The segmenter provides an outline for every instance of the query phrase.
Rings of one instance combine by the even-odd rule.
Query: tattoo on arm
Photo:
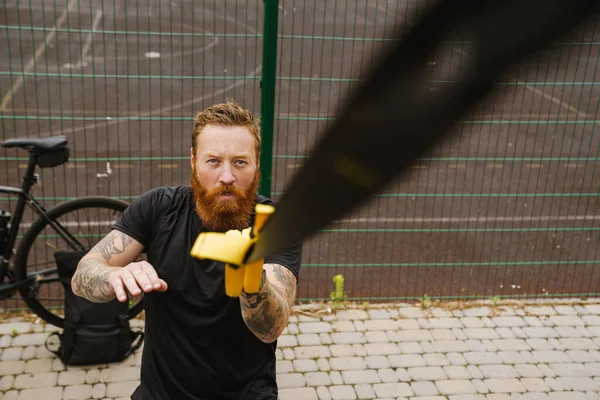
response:
[[[93,302],[107,302],[115,298],[114,291],[109,282],[110,273],[116,268],[110,265],[110,261],[114,256],[122,254],[133,241],[133,238],[117,230],[113,230],[90,250],[90,254],[95,254],[100,256],[87,257],[81,260],[72,281],[74,290],[81,296]]]
[[[114,267],[109,267],[102,261],[97,258],[87,258],[80,262],[77,272],[74,276],[73,280],[79,294],[88,300],[94,302],[107,302],[115,298],[114,292],[108,280],[110,273]]]
[[[282,293],[287,300],[293,304],[295,296],[296,284],[294,277],[290,273],[288,269],[280,265],[275,265],[273,269],[277,280],[282,284],[285,289],[285,293]]]
[[[275,277],[279,284],[274,284],[267,279],[266,275],[266,271],[263,270],[263,279],[258,293],[252,294],[247,294],[243,293],[240,297],[240,303],[243,317],[249,329],[258,337],[262,340],[268,342],[274,341],[279,335],[285,326],[290,315],[295,293],[295,281],[282,266],[276,265],[274,269]]]
[[[287,319],[286,311],[287,305],[284,299],[276,286],[272,285],[266,278],[265,272],[263,272],[263,279],[259,292],[254,294],[247,294],[243,293],[240,297],[240,301],[242,316],[248,328],[261,340],[267,342],[271,342],[275,340],[283,329],[284,323]]]
[[[92,251],[100,254],[106,261],[110,261],[113,255],[118,255],[122,253],[126,250],[127,246],[133,242],[133,238],[117,230],[112,230],[107,236],[94,246]]]
[[[270,304],[269,300],[264,300],[261,304],[257,311],[252,315],[245,319],[247,325],[255,334],[265,338],[271,337],[276,323],[275,318],[270,311]]]
[[[268,298],[268,291],[265,291],[264,289],[266,278],[266,274],[264,269],[262,272],[262,277],[258,293],[248,294],[245,293],[240,302],[241,307],[243,311],[247,311],[252,309],[256,309],[262,302]]]
[[[259,292],[255,294],[246,294],[246,300],[248,301],[243,301],[242,300],[241,305],[243,309],[248,310],[255,309],[260,306],[263,301],[267,300],[269,296],[268,293],[265,293]]]

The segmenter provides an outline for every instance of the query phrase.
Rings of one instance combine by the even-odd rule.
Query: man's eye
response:
[[[235,165],[240,165],[240,166],[248,164],[246,162],[246,161],[241,160],[237,160],[235,163],[237,164]]]
[[[206,161],[208,162],[206,163],[216,163],[219,161],[215,159],[210,159]]]

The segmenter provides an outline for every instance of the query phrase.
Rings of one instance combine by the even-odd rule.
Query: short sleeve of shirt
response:
[[[299,280],[299,276],[301,263],[302,249],[302,244],[300,243],[286,249],[283,251],[272,255],[265,258],[263,262],[273,264],[278,264],[283,266],[289,269],[295,275],[297,280]]]
[[[112,227],[130,236],[139,242],[145,247],[148,246],[152,238],[154,226],[156,222],[156,211],[161,195],[160,189],[153,189],[143,194],[134,200],[115,223]]]

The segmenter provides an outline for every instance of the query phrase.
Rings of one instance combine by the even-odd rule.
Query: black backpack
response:
[[[144,336],[143,332],[131,330],[127,315],[128,309],[128,302],[122,303],[115,299],[105,303],[94,303],[75,295],[71,288],[71,279],[81,258],[88,252],[55,252],[55,258],[57,265],[59,278],[64,288],[65,326],[62,333],[54,332],[46,339],[46,348],[58,356],[64,364],[77,365],[99,364],[122,361],[134,351],[141,346]],[[48,347],[48,340],[54,336],[58,336],[60,341],[59,350],[53,350]]]

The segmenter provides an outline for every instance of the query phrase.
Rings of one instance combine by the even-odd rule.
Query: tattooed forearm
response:
[[[107,302],[115,298],[114,290],[109,281],[112,272],[117,271],[131,263],[137,258],[143,249],[142,245],[126,234],[116,230],[113,230],[95,245],[79,263],[76,272],[71,280],[73,292],[78,295],[87,299],[93,302]]]
[[[244,311],[255,309],[261,305],[268,297],[270,291],[264,290],[264,286],[266,282],[266,275],[263,269],[261,281],[258,292],[254,294],[244,294],[241,298],[240,302],[241,308]]]
[[[265,279],[263,273],[263,281],[260,291],[255,294],[248,294],[242,293],[240,300],[242,315],[249,329],[261,340],[268,343],[272,342],[278,337],[285,326],[289,316],[289,312],[286,301],[282,296],[278,288]]]
[[[263,271],[263,280],[258,293],[254,294],[247,294],[243,293],[240,297],[240,303],[243,317],[249,329],[262,341],[268,343],[275,341],[279,336],[287,324],[291,310],[292,299],[290,304],[289,298],[295,291],[295,283],[291,285],[291,293],[288,289],[290,280],[285,271],[277,272],[277,268],[285,268],[277,265],[274,270],[275,278],[271,274],[271,279],[273,283],[267,278],[265,271]]]
[[[273,331],[276,323],[275,317],[271,314],[270,309],[270,304],[269,300],[264,300],[261,304],[257,311],[249,317],[244,320],[251,331],[252,330],[257,336],[264,338],[269,338],[273,336]]]
[[[83,259],[79,264],[76,272],[72,280],[72,288],[74,293],[93,302],[107,302],[115,298],[114,291],[109,283],[109,275],[116,268],[108,266],[100,259],[91,257]]]
[[[268,293],[260,292],[256,294],[245,294],[246,301],[241,301],[241,305],[242,309],[246,311],[248,310],[255,309],[265,302],[264,301],[268,299]]]
[[[133,243],[133,238],[123,233],[116,230],[112,230],[107,236],[94,246],[91,252],[95,252],[101,254],[106,261],[110,261],[113,255],[117,255],[123,253],[129,244]]]
[[[291,300],[290,307],[293,305],[294,297],[295,299],[296,283],[294,277],[290,274],[289,270],[284,267],[280,265],[275,265],[273,269],[276,278],[281,284],[284,288],[286,293],[288,294],[287,299]]]

